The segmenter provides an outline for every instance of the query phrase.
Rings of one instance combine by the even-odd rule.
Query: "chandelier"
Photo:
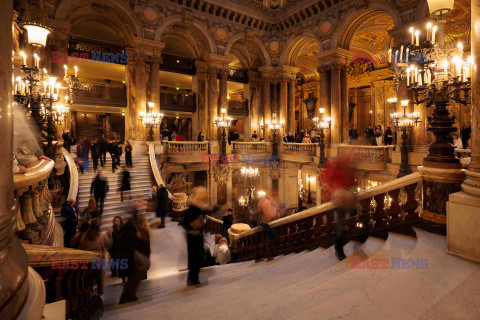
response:
[[[421,31],[410,27],[410,43],[389,50],[389,59],[390,65],[393,70],[397,86],[402,80],[406,82],[407,91],[411,96],[414,104],[418,105],[423,104],[428,108],[434,106],[433,115],[427,118],[427,130],[435,134],[435,142],[429,146],[429,153],[424,160],[424,166],[439,167],[440,163],[447,164],[447,168],[461,168],[460,164],[454,153],[454,148],[447,142],[449,135],[457,130],[453,125],[456,118],[450,114],[448,107],[451,101],[463,104],[467,104],[469,100],[469,93],[471,86],[472,58],[466,55],[460,42],[456,46],[445,42],[438,43],[437,31],[439,28],[431,22],[427,22],[425,30],[425,37],[421,38]],[[398,119],[403,124],[411,126],[415,120],[409,118],[405,116]],[[414,118],[419,115],[413,115]]]
[[[226,129],[231,126],[233,119],[230,117],[226,115],[227,110],[226,108],[222,108],[221,111],[221,117],[215,117],[214,122],[217,127],[221,129]]]
[[[145,125],[148,130],[148,134],[147,139],[149,141],[154,141],[154,133],[153,129],[157,127],[162,120],[164,115],[162,113],[158,113],[154,111],[154,102],[149,102],[148,101],[147,106],[148,111],[142,112],[139,113],[139,118],[141,122]]]
[[[244,167],[240,170],[241,176],[245,179],[247,183],[246,194],[245,196],[241,196],[239,200],[239,205],[245,207],[252,203],[254,196],[255,187],[253,183],[254,179],[260,176],[260,172],[259,168],[248,166],[250,167]],[[258,195],[260,199],[261,196],[260,191]]]
[[[399,113],[394,113],[390,115],[390,116],[395,127],[396,127],[400,129],[406,128],[404,129],[411,129],[415,127],[420,121],[420,113],[416,112],[409,114],[406,113],[406,107],[408,106],[409,100],[403,100],[402,99],[401,104],[404,109],[404,110],[403,114]]]
[[[243,167],[241,170],[241,175],[245,178],[255,178],[259,176],[260,174],[260,172],[258,168],[250,167]]]

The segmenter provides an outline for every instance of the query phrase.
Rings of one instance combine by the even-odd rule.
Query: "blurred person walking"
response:
[[[168,214],[169,210],[169,200],[167,188],[162,184],[158,186],[158,189],[155,198],[156,203],[156,207],[155,212],[156,212],[156,216],[161,218],[161,223],[159,227],[157,228],[164,228],[165,226],[166,215]]]
[[[102,171],[98,170],[97,174],[91,184],[90,193],[90,197],[94,199],[100,216],[103,214],[104,202],[106,196],[109,190],[108,182],[107,178],[102,177],[101,172]]]

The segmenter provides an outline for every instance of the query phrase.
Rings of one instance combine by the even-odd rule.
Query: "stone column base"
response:
[[[461,190],[461,185],[465,176],[465,171],[461,169],[445,169],[425,167],[419,167],[419,171],[421,172],[423,179],[423,212],[421,215],[421,219],[420,226],[424,229],[431,232],[442,234],[446,234],[446,205],[450,194],[457,192]]]
[[[130,138],[133,149],[133,155],[143,156],[147,154],[148,150],[147,149],[147,145],[146,141],[140,140],[135,140],[131,139]]]
[[[448,253],[464,258],[480,262],[480,197],[476,197],[463,192],[451,193],[447,205],[447,249]]]

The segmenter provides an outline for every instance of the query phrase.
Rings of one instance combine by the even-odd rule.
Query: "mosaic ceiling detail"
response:
[[[387,63],[387,57],[391,39],[387,31],[394,27],[393,19],[386,13],[379,13],[368,18],[358,27],[354,34],[350,43],[350,51],[352,51],[352,62],[373,62],[376,67]]]
[[[459,40],[465,43],[470,43],[471,17],[471,0],[455,0],[454,4],[454,8],[452,12],[447,17],[447,22],[445,26],[445,33],[448,41],[453,41],[455,42]]]

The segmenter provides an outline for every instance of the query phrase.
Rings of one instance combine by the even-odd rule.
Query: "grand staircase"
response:
[[[121,176],[125,163],[124,153],[121,158],[121,165],[115,173],[112,173],[111,158],[107,152],[107,160],[103,169],[99,164],[98,168],[102,171],[102,175],[108,179],[109,187],[109,192],[105,200],[104,207],[104,211],[102,217],[102,228],[105,229],[112,225],[114,217],[118,215],[128,220],[130,206],[126,205],[129,201],[125,199],[122,203],[119,190]],[[150,190],[153,184],[150,178],[150,170],[147,156],[137,156],[133,156],[133,168],[129,169],[132,178],[130,195],[132,199],[147,199]],[[88,206],[88,202],[90,198],[90,189],[91,183],[95,176],[93,169],[91,158],[90,159],[90,169],[83,174],[79,173],[78,206],[82,212]],[[160,219],[156,217],[154,212],[147,213],[150,226],[160,223]]]
[[[480,265],[446,253],[446,237],[415,229],[417,238],[390,233],[386,241],[371,237],[362,244],[351,241],[345,245],[346,260],[339,262],[335,257],[333,247],[276,257],[273,261],[255,263],[251,261],[204,268],[201,272],[201,285],[194,287],[186,287],[186,270],[168,276],[144,280],[137,293],[139,301],[124,305],[117,306],[122,286],[107,287],[104,299],[106,310],[102,319],[266,319],[460,319],[480,319]],[[163,237],[156,245],[170,246]]]

